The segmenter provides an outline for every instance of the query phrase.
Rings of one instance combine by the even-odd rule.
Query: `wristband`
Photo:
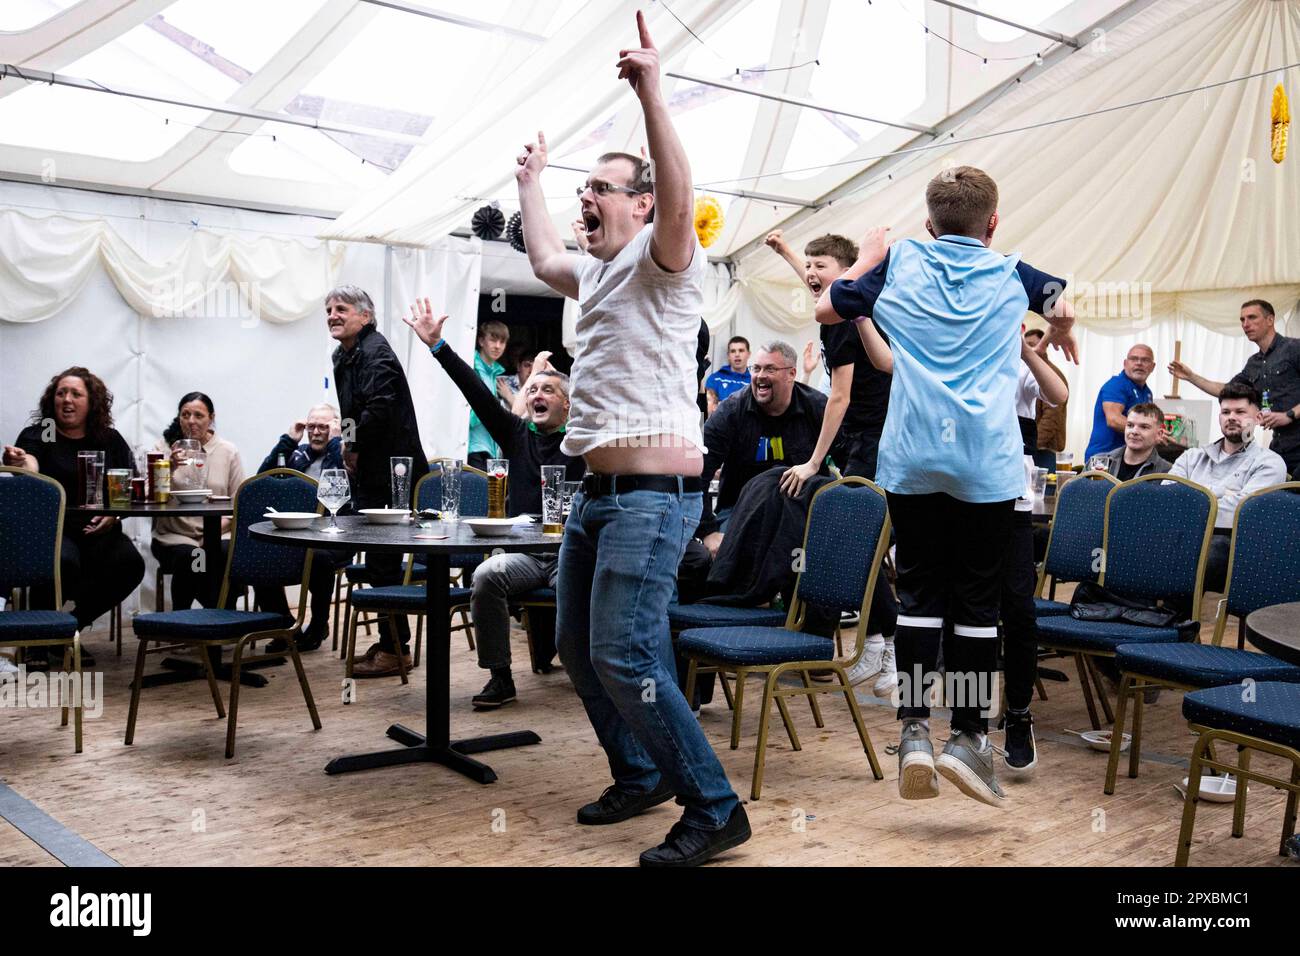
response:
[[[864,315],[860,315],[848,320],[855,324],[860,323],[869,319],[871,317]]]
[[[1293,422],[1297,421],[1297,416],[1294,406],[1293,408],[1288,409],[1286,413],[1287,417]]]
[[[443,348],[445,344],[445,339],[441,338],[429,347],[431,354],[435,354]]]

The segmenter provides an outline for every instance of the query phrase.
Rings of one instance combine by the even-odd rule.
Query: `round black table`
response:
[[[1246,637],[1254,646],[1268,654],[1292,664],[1300,665],[1300,601],[1258,609],[1248,615],[1245,624]]]
[[[426,656],[426,730],[423,735],[400,724],[390,725],[386,735],[406,748],[333,758],[324,769],[329,775],[420,762],[440,763],[485,785],[498,779],[492,768],[467,756],[476,753],[540,743],[540,737],[530,730],[452,741],[450,733],[450,609],[449,594],[450,554],[470,552],[557,552],[561,545],[561,535],[542,535],[539,524],[520,523],[505,537],[479,537],[463,522],[434,522],[426,529],[411,521],[396,525],[372,525],[359,516],[339,517],[338,522],[345,534],[326,534],[318,529],[327,525],[328,518],[316,519],[315,528],[303,530],[278,530],[269,520],[251,525],[250,533],[255,538],[307,548],[350,547],[370,553],[415,553],[425,555],[427,565],[426,606],[428,645]]]
[[[69,511],[90,516],[109,516],[121,519],[132,517],[172,517],[201,518],[203,525],[202,537],[205,560],[205,573],[219,580],[224,573],[221,549],[222,534],[221,519],[234,514],[233,500],[227,497],[203,502],[182,502],[174,497],[166,503],[133,502],[129,504],[73,507]],[[199,662],[166,657],[161,663],[170,673],[146,675],[143,679],[143,686],[150,687],[201,679],[206,681],[206,672]],[[209,651],[217,676],[226,681],[230,676],[230,666],[221,662],[221,648],[213,647]],[[268,683],[261,675],[241,669],[240,684],[260,688]],[[282,661],[266,661],[243,666],[248,669],[262,664],[277,665]]]

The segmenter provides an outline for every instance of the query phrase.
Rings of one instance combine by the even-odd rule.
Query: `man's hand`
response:
[[[1061,351],[1067,360],[1075,364],[1079,364],[1078,351],[1078,346],[1072,332],[1063,332],[1054,326],[1049,326],[1035,351],[1046,358],[1046,352],[1049,345]]]
[[[517,156],[516,178],[518,182],[536,181],[547,164],[548,160],[547,144],[543,132],[539,130],[537,136],[537,142],[526,144],[523,152]]]
[[[1172,376],[1180,380],[1191,381],[1195,373],[1181,361],[1173,361],[1168,364],[1167,370]]]
[[[358,456],[356,452],[349,449],[344,451],[342,456],[344,467],[350,477],[355,475],[357,466]]]
[[[117,525],[118,518],[110,516],[100,516],[92,519],[85,527],[82,532],[88,536],[95,536],[105,534]]]
[[[643,12],[637,11],[637,20],[640,48],[620,50],[618,65],[619,71],[618,78],[627,80],[639,97],[659,94],[661,88],[659,54],[648,32]]]
[[[803,348],[802,365],[803,371],[805,375],[810,375],[816,368],[819,363],[815,348],[816,342],[811,339]]]
[[[702,543],[708,550],[712,558],[716,559],[718,551],[723,541],[724,536],[722,532],[714,532],[707,535],[702,539]]]
[[[1269,429],[1288,426],[1293,422],[1284,412],[1270,411],[1262,411],[1259,415],[1259,422],[1262,427]]]
[[[410,307],[411,318],[403,317],[403,322],[410,327],[426,346],[431,346],[437,343],[442,337],[442,331],[448,316],[444,314],[436,318],[428,297],[413,303]]]
[[[581,218],[570,223],[574,235],[575,241],[581,251],[585,253],[589,245],[589,241],[586,230],[585,223]]]
[[[331,420],[329,428],[329,439],[340,438],[342,434],[341,421],[338,417]]]
[[[287,433],[295,442],[300,441],[305,433],[306,425],[306,420],[298,420],[293,423]]]
[[[801,492],[806,482],[818,473],[818,466],[814,463],[809,462],[789,469],[780,478],[780,490],[791,497],[797,497]]]
[[[534,359],[533,369],[530,378],[540,372],[551,372],[556,371],[550,361],[552,355],[551,351],[544,350],[537,353]]]
[[[888,236],[891,227],[874,227],[866,232],[859,244],[859,252],[858,261],[862,263],[869,263],[873,268],[885,259],[892,240]]]

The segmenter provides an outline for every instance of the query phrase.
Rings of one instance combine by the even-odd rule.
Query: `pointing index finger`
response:
[[[644,49],[656,49],[652,40],[649,34],[643,12],[639,10],[637,12],[637,22],[640,46]]]

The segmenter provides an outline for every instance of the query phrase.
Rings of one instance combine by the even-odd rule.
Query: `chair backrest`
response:
[[[1221,640],[1223,627],[1228,614],[1243,618],[1255,610],[1272,605],[1300,601],[1300,494],[1300,482],[1288,482],[1263,489],[1248,496],[1240,502],[1234,516],[1225,601],[1216,621],[1215,644]]]
[[[488,506],[487,497],[487,474],[470,466],[462,466],[460,514],[475,517],[487,515]],[[441,460],[435,460],[431,465],[430,471],[419,479],[416,486],[416,509],[421,510],[429,509],[441,510],[442,478]]]
[[[883,490],[865,478],[847,477],[825,485],[812,496],[801,555],[801,569],[797,578],[788,625],[801,621],[804,604],[811,604],[839,611],[861,610],[863,623],[881,561],[887,550],[890,526],[886,499]]]
[[[66,498],[62,486],[52,478],[20,468],[0,465],[0,592],[6,595],[12,589],[54,584],[56,609],[61,606],[60,556]]]
[[[1041,597],[1043,581],[1048,575],[1059,581],[1096,581],[1099,573],[1098,558],[1103,541],[1106,499],[1117,480],[1104,472],[1090,471],[1071,479],[1059,488],[1038,592]]]
[[[252,538],[249,529],[252,524],[265,521],[268,508],[284,511],[323,513],[317,499],[317,482],[300,472],[287,468],[269,470],[246,479],[235,492],[233,525],[221,605],[225,604],[226,591],[231,588],[241,590],[248,586],[289,586],[304,583],[309,549]]]
[[[1198,620],[1205,565],[1218,503],[1211,491],[1190,481],[1165,474],[1146,475],[1114,486],[1107,500],[1103,550],[1104,558],[1100,583],[1118,594],[1131,598],[1190,601],[1192,620]]]

